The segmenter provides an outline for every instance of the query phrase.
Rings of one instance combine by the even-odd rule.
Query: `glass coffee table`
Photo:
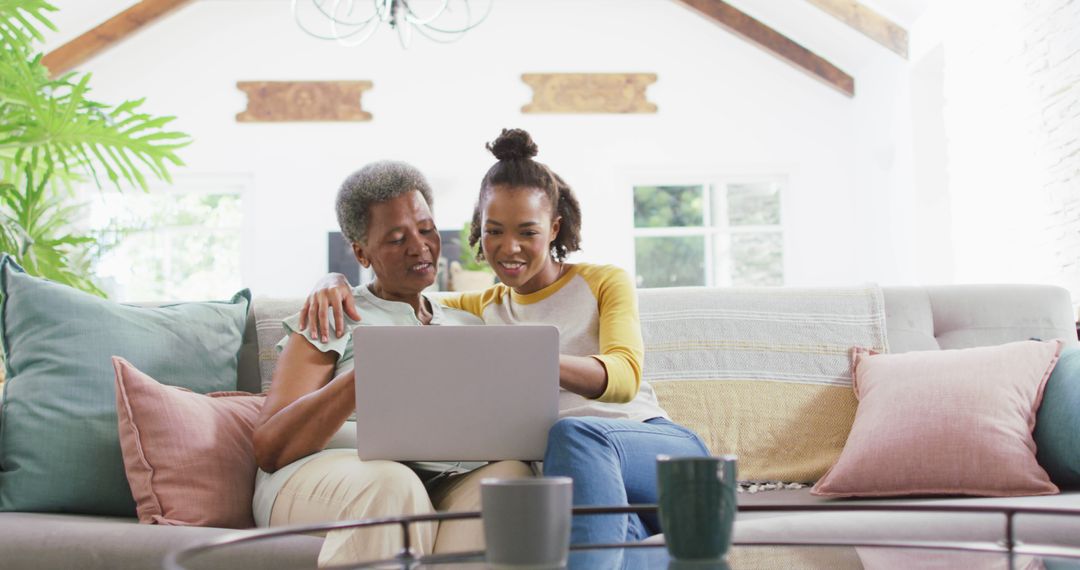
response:
[[[960,513],[998,514],[1003,516],[1003,533],[999,542],[902,541],[832,541],[735,543],[724,560],[709,562],[681,562],[670,558],[662,542],[601,545],[572,545],[567,570],[619,569],[716,570],[768,568],[846,569],[973,568],[1080,570],[1080,548],[1060,546],[1020,544],[1014,540],[1014,520],[1016,515],[1078,516],[1077,511],[1067,509],[982,506],[832,504],[789,506],[763,505],[741,506],[739,512],[814,512],[818,511]],[[288,536],[394,524],[402,529],[404,549],[394,558],[332,567],[341,569],[468,570],[488,568],[482,551],[418,556],[412,554],[408,530],[411,525],[425,522],[473,519],[480,518],[480,512],[462,512],[336,522],[322,524],[239,531],[208,542],[169,553],[164,564],[165,570],[189,570],[187,565],[230,548]],[[624,507],[576,507],[574,516],[635,513],[655,515],[656,505],[633,505]]]

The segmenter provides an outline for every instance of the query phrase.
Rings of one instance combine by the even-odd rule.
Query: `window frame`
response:
[[[785,235],[784,216],[785,194],[790,192],[790,175],[772,172],[757,174],[724,174],[702,175],[677,174],[673,175],[655,174],[633,177],[628,179],[631,196],[630,220],[633,244],[633,275],[637,276],[637,237],[687,237],[700,236],[704,237],[705,287],[732,286],[733,281],[730,250],[733,234],[770,233],[778,234],[783,245]],[[657,186],[702,187],[702,226],[636,227],[634,217],[635,192],[637,187]],[[774,183],[779,185],[779,224],[730,225],[728,215],[728,190],[732,185]],[[717,256],[717,244],[719,239],[725,239],[729,255]],[[786,268],[782,261],[781,274],[786,276]],[[721,194],[720,203],[716,202],[716,194]]]

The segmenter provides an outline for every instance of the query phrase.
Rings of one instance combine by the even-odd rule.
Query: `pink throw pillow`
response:
[[[253,430],[265,397],[242,392],[219,392],[203,395],[184,389],[160,384],[122,358],[113,356],[116,375],[116,393],[120,440],[126,475],[136,502],[139,522],[150,524],[210,526],[230,528],[249,528],[253,526],[252,501],[256,468],[253,445]]]
[[[863,349],[853,351],[854,390],[859,402],[852,430],[838,460],[812,489],[813,494],[828,497],[922,495],[1018,496],[1054,494],[1059,491],[1036,460],[1032,432],[1045,385],[1061,353],[1062,341],[1025,341],[990,347],[874,355]]]

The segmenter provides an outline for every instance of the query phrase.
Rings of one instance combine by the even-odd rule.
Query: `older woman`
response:
[[[392,461],[359,461],[355,449],[355,425],[348,420],[355,410],[354,380],[351,332],[358,325],[450,325],[481,324],[480,319],[464,311],[447,308],[427,299],[421,292],[434,282],[441,244],[431,211],[432,197],[429,185],[418,169],[401,162],[378,162],[367,165],[347,178],[338,192],[336,207],[340,226],[360,265],[374,269],[375,281],[352,290],[354,303],[364,311],[364,321],[343,320],[344,336],[332,338],[313,338],[301,334],[299,313],[282,321],[289,334],[278,346],[281,352],[268,396],[255,431],[255,451],[259,469],[253,507],[258,526],[270,526],[425,513],[435,510],[478,510],[478,481],[485,476],[526,476],[531,471],[521,462],[500,462],[466,473],[441,473],[429,494],[415,469]],[[326,538],[318,561],[322,565],[392,557],[401,547],[400,530],[394,525],[369,529],[331,532]],[[422,553],[479,548],[480,532],[474,520],[472,525],[444,524],[436,537],[436,525],[414,525],[412,541]]]

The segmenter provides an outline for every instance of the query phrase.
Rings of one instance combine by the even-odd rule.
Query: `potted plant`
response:
[[[98,243],[95,237],[79,232],[76,223],[82,209],[73,192],[74,183],[91,178],[100,189],[102,175],[120,190],[122,184],[147,190],[146,174],[169,181],[168,167],[183,165],[175,151],[191,141],[186,134],[165,129],[173,117],[156,117],[141,111],[142,99],[125,101],[115,106],[88,98],[90,74],[69,73],[53,80],[33,46],[44,39],[40,28],[56,29],[46,15],[58,9],[43,0],[0,0],[0,252],[8,254],[29,273],[102,296],[104,292],[93,282],[91,264]],[[5,376],[0,354],[0,388]]]
[[[118,189],[125,185],[147,190],[147,174],[169,182],[169,167],[183,165],[175,151],[191,141],[186,134],[165,129],[174,117],[157,117],[141,111],[142,99],[130,100],[114,105],[89,99],[91,74],[68,73],[54,80],[41,62],[42,56],[33,46],[44,39],[40,28],[56,29],[46,14],[58,9],[43,0],[0,0],[0,251],[9,254],[29,273],[99,295],[105,295],[92,280],[90,260],[98,242],[93,236],[80,233],[76,225],[81,209],[72,190],[74,183],[90,179],[101,189],[102,176]]]

